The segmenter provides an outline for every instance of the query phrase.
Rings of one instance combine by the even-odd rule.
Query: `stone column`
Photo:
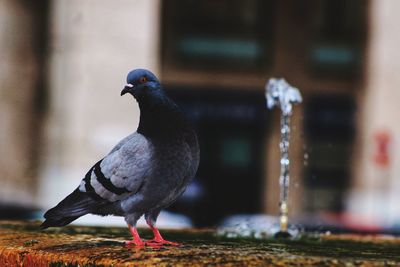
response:
[[[348,201],[348,209],[350,213],[358,217],[360,221],[365,223],[389,225],[400,221],[400,182],[399,178],[400,170],[400,156],[399,152],[400,132],[399,114],[400,96],[400,77],[399,73],[400,67],[399,51],[400,39],[399,31],[400,19],[397,13],[400,8],[400,2],[395,0],[386,0],[382,1],[371,1],[370,28],[370,36],[368,49],[366,83],[365,93],[359,97],[362,109],[359,114],[358,121],[359,121],[357,147],[354,162],[355,180]],[[375,136],[383,132],[387,133],[389,137],[387,150],[388,164],[385,166],[376,161],[377,145]]]
[[[46,1],[36,4],[27,1],[13,0],[1,0],[0,5],[0,124],[0,203],[8,203],[26,205],[32,205],[36,187],[36,173],[38,162],[38,152],[40,148],[41,114],[44,109],[43,93],[45,89],[43,82],[43,57],[45,50],[44,41],[46,34],[45,22],[46,18]]]
[[[46,145],[43,158],[44,165],[41,171],[41,188],[38,201],[44,209],[55,204],[77,187],[89,168],[106,154],[121,139],[136,130],[139,117],[137,103],[129,96],[120,97],[128,71],[135,68],[149,68],[157,74],[159,70],[159,36],[160,2],[144,0],[124,0],[120,1],[104,0],[58,0],[52,2],[50,22],[50,72],[49,76],[50,104],[46,125],[45,137]]]

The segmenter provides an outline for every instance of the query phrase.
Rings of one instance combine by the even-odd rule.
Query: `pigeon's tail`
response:
[[[59,227],[64,226],[70,223],[80,217],[81,216],[71,216],[73,217],[69,217],[55,218],[47,218],[40,226],[41,229],[45,229],[51,227]]]
[[[81,192],[78,188],[70,194],[56,206],[46,212],[44,216],[46,220],[39,226],[43,229],[50,227],[55,227],[64,226],[70,223],[80,217],[91,212],[93,208],[98,207],[101,202],[97,201],[87,194],[89,193]]]

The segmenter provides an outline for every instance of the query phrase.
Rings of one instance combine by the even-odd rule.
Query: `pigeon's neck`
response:
[[[140,110],[140,120],[137,132],[149,138],[158,139],[176,138],[183,134],[188,128],[188,123],[177,106],[171,99],[166,96],[159,98],[143,99],[138,101]]]

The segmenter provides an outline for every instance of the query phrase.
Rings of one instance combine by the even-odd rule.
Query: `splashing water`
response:
[[[272,238],[276,232],[279,232],[280,228],[279,222],[278,218],[274,216],[270,216],[263,214],[254,214],[252,215],[234,215],[227,217],[222,221],[220,226],[217,231],[217,235],[228,238],[244,238],[265,239]],[[296,224],[292,224],[287,228],[290,235],[296,238],[301,238],[302,234],[304,230],[301,225]]]
[[[289,235],[288,232],[288,194],[290,177],[289,176],[289,163],[290,165],[289,154],[290,128],[290,117],[292,114],[292,104],[297,104],[302,102],[302,98],[298,89],[290,85],[283,79],[279,79],[271,78],[265,86],[266,91],[265,94],[268,109],[271,109],[277,107],[281,109],[280,129],[281,137],[279,146],[281,155],[280,163],[281,167],[281,171],[279,179],[280,189],[280,199],[279,203],[280,213],[280,233]]]

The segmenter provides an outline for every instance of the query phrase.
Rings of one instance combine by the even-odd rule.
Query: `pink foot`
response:
[[[128,226],[133,238],[134,239],[130,241],[126,241],[125,244],[126,246],[130,246],[143,247],[145,244],[141,239],[135,227],[128,225]]]
[[[145,242],[146,245],[154,247],[159,247],[164,245],[173,246],[179,246],[180,244],[178,243],[165,240],[161,235],[158,229],[150,223],[148,223],[153,231],[154,237],[153,239]]]

